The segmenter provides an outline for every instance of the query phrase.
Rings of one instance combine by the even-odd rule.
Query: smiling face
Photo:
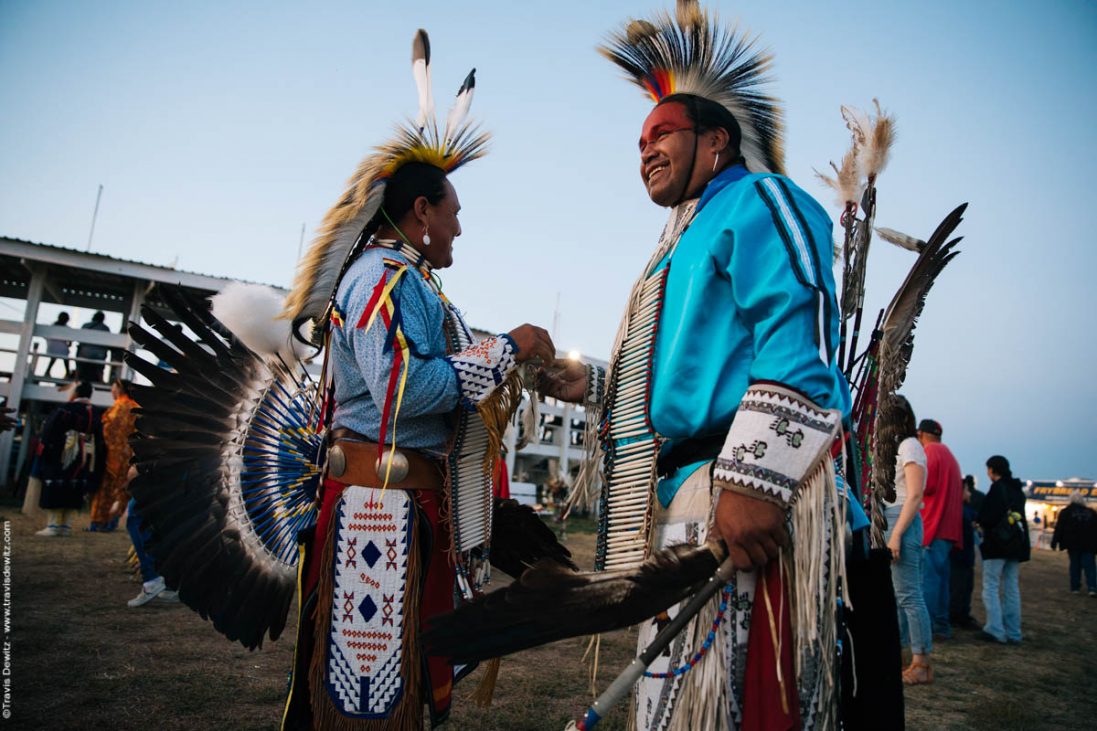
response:
[[[645,121],[639,142],[642,179],[652,201],[661,206],[673,206],[684,200],[698,195],[719,170],[720,161],[730,162],[727,156],[719,158],[728,142],[728,133],[722,128],[699,131],[688,115],[685,105],[679,102],[668,102],[655,107]]]
[[[683,197],[695,154],[696,136],[693,123],[688,117],[684,105],[677,103],[656,106],[645,121],[639,143],[642,179],[652,201],[661,206],[675,205]]]

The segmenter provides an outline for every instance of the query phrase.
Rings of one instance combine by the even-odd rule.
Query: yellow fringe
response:
[[[491,706],[495,687],[497,683],[501,662],[501,658],[494,658],[489,660],[485,664],[485,672],[476,690],[471,696],[471,700],[480,708],[487,708]]]
[[[598,696],[597,687],[597,677],[599,668],[600,652],[600,644],[601,634],[590,635],[587,647],[579,663],[584,663],[593,650],[593,657],[590,666],[590,688],[591,698],[595,700]]]
[[[324,542],[318,588],[318,599],[315,620],[315,642],[309,668],[310,696],[314,727],[326,731],[416,731],[423,728],[423,691],[422,664],[418,652],[421,564],[419,557],[419,526],[414,524],[408,552],[407,576],[404,591],[404,621],[402,642],[401,675],[403,682],[403,692],[399,704],[387,719],[355,719],[342,714],[332,702],[326,687],[326,648],[331,622],[334,587],[334,574],[333,567],[336,526],[333,522]]]

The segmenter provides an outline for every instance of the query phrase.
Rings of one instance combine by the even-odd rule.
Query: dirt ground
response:
[[[16,507],[0,506],[0,519],[10,523],[11,585],[10,682],[10,719],[0,719],[0,726],[16,729],[277,729],[292,655],[292,623],[283,638],[254,653],[226,641],[186,606],[155,603],[129,610],[125,604],[140,588],[124,565],[129,543],[125,532],[103,535],[82,532],[86,514],[77,518],[75,535],[67,539],[34,537],[42,522],[19,515]],[[1040,551],[1021,570],[1025,642],[1021,647],[1004,647],[979,641],[973,632],[962,632],[936,649],[936,684],[908,689],[906,699],[909,729],[1090,729],[1097,714],[1097,696],[1087,682],[1097,676],[1097,599],[1067,593],[1066,555]],[[492,710],[484,712],[467,701],[479,678],[479,671],[457,687],[449,729],[559,730],[591,701],[589,677],[581,660],[586,641],[571,640],[504,658]],[[602,638],[599,690],[632,658],[636,633],[624,631]],[[591,564],[593,535],[572,530],[567,541],[582,565]],[[625,728],[620,710],[599,726],[608,730]],[[974,613],[981,617],[983,608],[976,595]]]

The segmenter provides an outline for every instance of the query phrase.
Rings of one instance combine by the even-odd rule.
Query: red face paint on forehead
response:
[[[672,102],[655,107],[645,120],[639,144],[641,149],[661,135],[672,131],[693,129],[694,125],[688,116],[684,105],[676,102]]]

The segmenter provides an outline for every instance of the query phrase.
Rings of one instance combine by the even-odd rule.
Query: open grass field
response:
[[[87,516],[79,517],[72,538],[42,538],[32,535],[42,522],[19,515],[16,507],[0,507],[0,518],[11,526],[11,610],[10,719],[0,719],[0,727],[16,729],[164,729],[271,730],[278,726],[292,654],[293,624],[279,641],[253,653],[228,642],[185,606],[155,603],[133,610],[125,605],[140,589],[124,565],[129,541],[124,531],[106,535],[81,532]],[[935,658],[936,684],[907,689],[906,702],[908,729],[1092,729],[1097,723],[1097,693],[1088,683],[1097,676],[1097,599],[1067,593],[1066,555],[1040,551],[1021,570],[1025,642],[1019,647],[988,644],[967,631],[938,646]],[[456,688],[455,709],[447,729],[559,730],[591,700],[589,676],[581,662],[585,641],[570,640],[504,659],[492,710],[484,712],[467,701],[478,679],[479,672]],[[602,638],[599,690],[632,658],[636,633],[624,631]],[[594,536],[572,529],[567,540],[580,565],[591,565]],[[625,728],[620,710],[600,726],[608,730]],[[977,577],[974,613],[981,617]]]

